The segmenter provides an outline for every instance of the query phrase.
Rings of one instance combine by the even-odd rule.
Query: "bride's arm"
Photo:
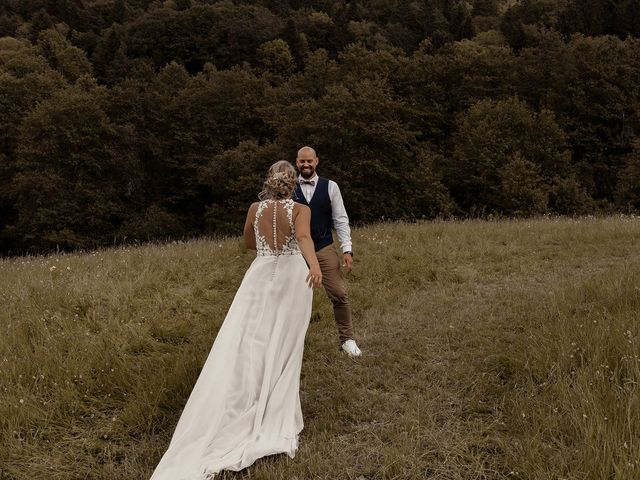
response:
[[[309,207],[304,205],[296,204],[297,211],[294,217],[294,222],[297,242],[302,253],[309,267],[309,275],[307,278],[311,285],[319,288],[322,284],[322,275],[310,232],[310,221],[311,215]]]
[[[246,248],[255,250],[256,248],[255,234],[253,228],[253,223],[257,209],[257,203],[253,203],[248,210],[243,232],[243,235]]]

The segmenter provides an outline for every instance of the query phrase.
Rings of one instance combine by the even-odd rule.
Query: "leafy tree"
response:
[[[614,9],[610,8],[612,3],[604,0],[570,0],[560,14],[559,27],[562,32],[568,35],[575,33],[580,33],[591,36],[603,35],[611,32],[611,27],[615,13]]]
[[[317,11],[300,10],[294,18],[300,32],[304,33],[307,40],[309,50],[313,51],[320,48],[324,48],[334,53],[345,44],[352,40],[347,34],[346,24],[337,25],[327,12]]]
[[[450,11],[449,21],[450,31],[454,40],[468,39],[474,36],[474,30],[471,13],[471,6],[465,2],[457,2]]]
[[[627,37],[627,36],[640,37],[640,3],[636,0],[618,0],[615,4],[615,12],[612,24],[613,29],[613,33],[623,39]]]
[[[382,216],[386,218],[414,218],[448,212],[451,205],[446,191],[431,167],[432,154],[416,141],[416,132],[409,130],[403,118],[406,107],[402,101],[394,97],[386,81],[363,80],[347,87],[340,85],[328,86],[326,92],[321,98],[293,103],[281,109],[280,115],[270,120],[278,132],[277,142],[292,160],[298,148],[306,144],[316,148],[320,158],[319,174],[338,178],[351,215],[355,221],[369,221]],[[372,208],[371,203],[372,192],[387,201]],[[401,192],[417,192],[409,198]]]
[[[201,168],[201,180],[210,187],[211,193],[211,202],[207,206],[205,216],[206,230],[211,233],[222,234],[240,234],[248,206],[253,202],[258,200],[258,194],[261,190],[268,167],[279,159],[290,159],[283,155],[278,146],[271,143],[260,145],[252,139],[241,142],[236,146],[214,156]]]
[[[14,36],[16,29],[18,21],[15,17],[10,17],[7,15],[0,14],[0,37],[10,36]]]
[[[544,204],[545,192],[542,185],[550,187],[556,179],[571,175],[570,155],[565,140],[564,134],[555,122],[553,115],[547,111],[533,113],[526,104],[516,98],[509,98],[501,101],[481,100],[459,116],[457,132],[454,137],[455,150],[445,169],[445,181],[459,206],[466,212],[493,212],[524,213],[523,206],[527,198],[535,200],[535,210],[541,211]],[[522,189],[517,191],[517,182],[522,182]],[[506,205],[507,197],[511,198]]]
[[[498,169],[498,175],[500,180],[499,189],[501,196],[501,210],[507,214],[521,216],[543,213],[547,210],[548,193],[544,187],[542,177],[540,173],[540,166],[524,158],[520,151],[515,151],[511,159]]]
[[[115,25],[106,31],[97,44],[93,52],[92,59],[96,74],[96,78],[102,83],[113,84],[123,80],[127,74],[129,66],[129,60],[126,54],[126,46],[123,39],[122,28]]]
[[[421,39],[418,33],[411,30],[404,25],[398,22],[387,22],[383,30],[383,35],[391,45],[401,48],[406,54],[416,49]]]
[[[575,172],[571,172],[564,176],[554,176],[552,183],[548,186],[549,200],[549,209],[554,212],[560,214],[584,214],[591,213],[596,209],[596,204],[587,191],[584,185],[581,184]]]
[[[177,9],[180,10],[187,10],[191,8],[192,6],[192,1],[190,0],[174,0]]]
[[[290,17],[287,21],[286,26],[279,37],[286,41],[290,48],[298,69],[302,68],[304,64],[304,60],[309,51],[309,47],[307,38],[305,34],[300,32],[294,19]]]
[[[143,202],[136,210],[154,215],[149,224],[150,231],[155,231],[162,218],[171,219],[170,235],[192,235],[205,228],[205,207],[213,203],[211,187],[202,177],[202,171],[213,157],[235,147],[244,140],[267,138],[268,130],[258,114],[268,100],[268,81],[256,77],[249,69],[238,68],[220,71],[210,67],[207,72],[193,77],[179,64],[172,62],[149,80],[146,76],[120,84],[112,94],[113,115],[120,122],[130,121],[134,124],[136,141],[135,150],[141,162]],[[139,220],[125,224],[128,237],[139,237]]]
[[[31,21],[30,31],[31,33],[31,39],[33,40],[37,39],[38,34],[42,31],[50,28],[54,25],[54,21],[44,8],[42,8],[34,15]]]
[[[114,230],[114,234],[123,241],[160,241],[173,239],[182,237],[185,233],[185,224],[178,214],[171,212],[155,203],[152,204],[139,210],[133,210],[120,227]]]
[[[110,14],[110,23],[117,23],[122,24],[126,22],[128,8],[127,7],[127,2],[124,0],[115,0],[113,3]]]
[[[498,99],[507,96],[513,92],[513,71],[517,60],[509,47],[505,45],[484,45],[474,40],[463,40],[453,44],[440,52],[441,62],[443,69],[435,73],[439,75],[438,80],[447,87],[452,109],[459,111],[466,108],[477,100],[488,98]]]
[[[177,122],[172,122],[173,127],[167,125],[168,131],[174,131],[173,140],[179,142],[180,152],[188,152],[191,147],[205,156],[221,152],[237,145],[244,140],[255,139],[261,143],[273,134],[260,116],[260,112],[269,103],[269,91],[267,82],[263,79],[256,77],[251,70],[236,67],[229,70],[213,72],[208,79],[201,75],[192,80],[187,87],[177,95],[171,107],[175,112]]]
[[[558,3],[552,0],[524,0],[511,6],[505,13],[502,18],[500,28],[509,44],[515,51],[535,45],[540,32],[553,27],[559,22],[558,15]]]
[[[430,51],[431,45],[426,43],[410,57],[408,62],[400,64],[399,74],[394,83],[399,92],[414,108],[415,128],[422,132],[420,139],[435,144],[445,157],[449,157],[450,138],[455,127],[456,114],[464,110],[476,101],[487,98],[505,98],[512,93],[516,59],[509,47],[502,45],[484,45],[474,40],[463,40],[439,49],[435,54]]]
[[[175,237],[203,232],[238,232],[246,209],[261,181],[256,175],[277,158],[293,159],[299,146],[311,143],[321,155],[321,173],[339,179],[354,220],[433,217],[455,211],[462,214],[486,212],[526,215],[549,211],[571,214],[615,207],[626,210],[637,208],[637,142],[640,110],[640,3],[635,0],[525,0],[506,3],[500,0],[285,0],[216,1],[172,0],[11,0],[0,3],[0,38],[0,54],[0,251],[99,244],[115,237],[133,239]],[[92,238],[77,205],[93,202],[105,208],[93,210]],[[383,180],[372,185],[390,200],[380,205],[369,202],[370,176]],[[44,193],[28,199],[31,188],[60,197],[59,207],[43,206]],[[51,161],[45,161],[45,148],[51,148]]]
[[[181,224],[179,228],[183,199],[190,198],[193,190],[199,188],[192,183],[193,176],[181,166],[181,161],[174,156],[181,148],[179,142],[183,139],[176,137],[180,130],[191,128],[189,123],[183,124],[182,119],[177,116],[176,99],[191,85],[192,79],[182,65],[172,62],[150,78],[136,79],[121,85],[119,89],[120,94],[116,98],[118,103],[115,115],[122,123],[128,119],[136,126],[136,151],[140,161],[143,180],[142,184],[144,203],[137,209],[142,212],[149,208],[160,215],[167,213],[172,216],[172,230],[185,234],[190,227]],[[135,236],[135,231],[131,230],[127,234]]]
[[[20,234],[16,231],[15,222],[17,215],[14,204],[11,189],[11,183],[14,173],[14,165],[5,154],[0,151],[0,252],[4,253],[14,251],[20,239]]]
[[[562,129],[567,133],[574,161],[582,165],[581,182],[589,188],[589,193],[595,198],[611,201],[617,180],[617,172],[622,156],[631,151],[635,127],[640,117],[640,84],[636,81],[640,76],[640,40],[629,38],[623,41],[611,36],[592,38],[575,36],[567,46],[567,65],[561,71],[560,80],[555,86],[551,102]]]
[[[52,70],[45,59],[26,41],[22,41],[10,38],[0,39],[0,109],[3,113],[0,117],[0,150],[4,152],[11,157],[21,123],[28,112],[39,102],[49,97],[56,91],[65,87],[67,83],[60,74]]]
[[[8,10],[19,15],[24,19],[31,22],[31,28],[32,39],[35,40],[38,33],[51,27],[56,23],[64,23],[76,31],[85,31],[97,24],[97,18],[93,15],[93,11],[85,5],[84,0],[23,0],[15,2],[3,2],[8,5]]]
[[[514,67],[515,86],[519,96],[537,109],[546,108],[556,110],[560,96],[566,95],[570,87],[570,83],[574,81],[575,64],[573,55],[569,51],[559,32],[553,31],[543,31],[537,38],[536,45],[522,49],[516,59]]]
[[[16,250],[21,234],[15,227],[18,213],[15,204],[15,197],[12,187],[12,182],[16,172],[15,151],[18,140],[20,127],[29,111],[56,92],[66,86],[64,78],[59,74],[51,70],[45,59],[38,54],[37,49],[33,47],[26,40],[21,41],[11,38],[2,38],[0,42],[0,110],[2,114],[0,118],[0,251]]]
[[[342,84],[350,84],[364,79],[377,80],[391,80],[399,68],[402,62],[402,57],[399,57],[400,52],[392,47],[383,44],[383,48],[379,49],[374,49],[368,48],[362,43],[358,42],[350,45],[343,50],[339,55],[339,69],[337,73],[337,81]]]
[[[264,75],[267,80],[274,84],[280,84],[291,76],[295,69],[295,62],[288,45],[287,42],[281,39],[276,39],[263,44],[258,48],[257,57],[259,71]]]
[[[54,248],[85,248],[112,242],[113,227],[121,223],[126,213],[125,205],[131,169],[127,168],[132,160],[122,139],[127,137],[108,119],[96,98],[101,93],[89,84],[81,84],[61,91],[39,105],[26,116],[22,126],[16,161],[16,173],[13,183],[19,215],[16,226],[21,235],[20,246],[37,252]]]
[[[68,80],[72,82],[84,75],[90,75],[92,72],[92,67],[85,54],[82,50],[72,45],[61,32],[55,29],[50,29],[41,32],[38,37],[38,45],[42,54],[48,61],[51,67],[61,73]]]
[[[636,139],[633,151],[625,156],[623,166],[618,173],[618,180],[616,188],[615,197],[617,205],[627,210],[636,211],[640,211],[640,140]]]
[[[450,32],[450,28],[449,21],[442,8],[436,6],[431,11],[427,19],[425,30],[429,37],[431,44],[435,47],[440,47],[452,41],[452,36]]]
[[[161,66],[172,61],[176,61],[185,65],[190,72],[200,71],[205,62],[211,62],[221,68],[226,68],[244,61],[251,61],[259,45],[267,41],[275,39],[283,26],[282,21],[267,9],[263,7],[248,5],[236,5],[229,1],[222,1],[211,5],[195,5],[190,9],[179,11],[168,8],[161,8],[149,11],[136,20],[127,24],[126,44],[128,57],[148,57],[157,66]]]
[[[323,49],[312,51],[305,60],[305,64],[304,71],[302,75],[295,76],[291,79],[285,92],[286,95],[293,95],[299,98],[317,98],[325,94],[327,87],[336,82],[338,71],[338,66],[336,61],[331,59],[327,51]]]
[[[354,40],[370,49],[376,50],[389,48],[391,46],[383,31],[376,23],[362,20],[364,21],[350,21],[347,28]]]
[[[499,0],[475,0],[473,4],[473,16],[494,16],[498,15]]]
[[[267,86],[266,80],[256,78],[251,71],[236,68],[228,71],[214,72],[209,79],[199,75],[179,94],[171,105],[168,118],[171,123],[165,131],[171,135],[170,159],[179,165],[180,175],[171,177],[177,180],[169,191],[174,191],[173,200],[175,208],[192,216],[198,227],[202,227],[204,208],[210,201],[210,192],[199,178],[199,171],[211,157],[237,145],[243,141],[253,139],[262,140],[266,134],[266,126],[257,114],[267,100],[266,90]]]

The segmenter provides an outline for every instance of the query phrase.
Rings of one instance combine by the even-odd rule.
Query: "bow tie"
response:
[[[315,185],[315,180],[309,180],[301,179],[300,182],[300,184],[307,184],[313,186]]]

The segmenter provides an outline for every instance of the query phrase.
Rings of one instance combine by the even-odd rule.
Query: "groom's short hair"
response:
[[[317,156],[316,150],[309,146],[304,146],[298,150],[297,155],[299,157],[301,153],[305,150],[309,150],[312,152],[314,157],[318,157]]]

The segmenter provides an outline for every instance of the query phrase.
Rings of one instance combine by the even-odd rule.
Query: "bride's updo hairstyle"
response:
[[[261,200],[277,200],[291,198],[294,189],[296,185],[296,173],[295,169],[291,163],[285,160],[282,160],[275,163],[269,168],[266,179],[263,185],[263,189],[258,195]]]

